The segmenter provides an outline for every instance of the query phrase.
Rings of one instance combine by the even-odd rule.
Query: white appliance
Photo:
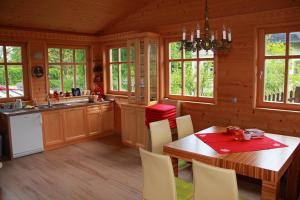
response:
[[[32,114],[28,114],[13,116],[10,117],[11,136],[12,150],[13,158],[21,157],[22,156],[29,155],[34,153],[41,152],[44,150],[43,144],[42,127],[42,121],[41,114],[39,113],[34,113]]]

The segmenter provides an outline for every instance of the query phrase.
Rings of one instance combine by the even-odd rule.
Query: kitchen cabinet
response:
[[[88,107],[87,108],[87,118],[88,134],[89,136],[98,135],[101,133],[102,129],[101,111],[101,107],[99,106],[90,106]]]
[[[136,137],[136,146],[146,148],[144,149],[148,149],[148,137],[149,133],[148,128],[145,124],[145,108],[137,108],[136,111],[136,128],[137,132]]]
[[[0,112],[0,132],[2,133],[3,147],[3,156],[1,159],[10,159],[21,156],[46,150],[50,150],[62,147],[71,144],[94,139],[114,134],[114,102],[105,102],[92,104],[87,103],[66,104],[59,104],[51,108],[44,106],[40,106],[39,110],[35,109],[31,110],[24,110],[13,112]]]
[[[66,141],[70,141],[80,139],[86,136],[87,132],[86,127],[86,107],[78,107],[80,108],[76,108],[66,109],[64,112],[64,131],[65,139]]]
[[[109,135],[114,134],[114,111],[113,102],[89,106],[85,106],[69,108],[63,108],[55,110],[46,111],[42,112],[43,119],[43,123],[44,141],[45,149],[48,150],[56,148],[70,144],[93,139]]]
[[[43,125],[43,131],[44,145],[46,150],[53,146],[59,145],[64,143],[63,124],[63,114],[62,110],[56,110],[54,111],[47,111],[42,113]]]
[[[158,89],[158,75],[159,41],[158,35],[150,33],[144,33],[139,37],[127,40],[127,50],[129,59],[128,60],[129,71],[128,96],[128,104],[121,104],[121,113],[122,135],[123,143],[130,146],[148,148],[148,129],[145,124],[145,107],[157,103],[159,98]]]
[[[158,65],[159,49],[158,51],[159,43],[159,39],[158,35],[148,33],[143,36],[138,38],[127,40],[127,50],[129,54],[128,65],[130,69],[129,74],[130,79],[129,80],[129,102],[135,104],[148,105],[158,100]]]
[[[128,146],[133,146],[135,145],[134,142],[136,139],[136,137],[137,133],[135,123],[136,125],[136,111],[132,107],[128,107],[121,105],[121,115],[122,121],[121,119],[122,125],[122,139],[123,143],[130,145]]]
[[[122,132],[122,142],[126,145],[134,147],[141,147],[147,149],[148,149],[148,139],[149,135],[148,133],[148,129],[145,124],[145,106],[141,105],[131,104],[121,104]]]
[[[109,104],[101,105],[101,118],[102,132],[101,134],[105,135],[109,135],[114,132],[114,104],[112,103]]]

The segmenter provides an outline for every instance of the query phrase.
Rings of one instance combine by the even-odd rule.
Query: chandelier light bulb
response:
[[[197,24],[196,33],[196,38],[199,39],[201,34],[201,32],[199,24]]]
[[[213,30],[211,33],[211,41],[215,40],[215,36]]]
[[[182,39],[182,40],[186,40],[186,30],[187,29],[183,28]]]
[[[225,25],[223,25],[222,34],[222,39],[225,40],[226,40],[226,34],[227,36],[226,32],[226,28]]]
[[[230,43],[232,38],[230,37],[232,37],[231,33],[231,29],[229,27],[228,30],[228,40]]]

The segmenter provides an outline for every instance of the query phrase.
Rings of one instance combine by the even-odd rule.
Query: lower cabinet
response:
[[[60,145],[64,143],[63,123],[63,114],[62,110],[58,110],[56,111],[47,111],[42,113],[43,129],[43,134],[44,146],[47,150],[47,147],[51,146],[55,146]]]
[[[101,107],[99,106],[89,106],[91,107],[87,107],[87,120],[88,134],[89,136],[98,135],[102,132],[102,122],[101,111]]]
[[[66,141],[70,141],[79,139],[83,138],[87,135],[86,118],[86,108],[84,107],[80,107],[78,108],[73,108],[64,110],[64,133],[65,139]]]
[[[102,114],[101,121],[102,131],[103,135],[108,135],[112,132],[114,131],[114,106],[113,104],[110,104],[106,105],[102,105],[101,110]]]
[[[65,145],[84,140],[91,139],[113,134],[114,126],[114,117],[113,102],[108,104],[103,104],[91,106],[87,106],[56,110],[42,112],[43,124],[43,130],[44,148],[48,150],[60,147]]]
[[[124,144],[129,146],[136,147],[140,147],[148,149],[148,136],[149,136],[147,127],[145,124],[145,106],[138,105],[132,104],[121,104],[121,112],[122,134],[122,140]]]

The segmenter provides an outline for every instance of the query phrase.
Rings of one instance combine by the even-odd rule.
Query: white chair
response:
[[[186,116],[177,117],[176,120],[178,135],[178,139],[179,139],[194,133],[194,130],[192,122],[191,117],[190,115],[184,115]]]
[[[163,147],[164,145],[169,143],[172,142],[172,135],[168,120],[163,120],[159,121],[153,122],[149,124],[150,128],[151,146],[151,151],[154,153],[163,154]]]
[[[193,195],[193,188],[192,184],[179,179],[174,177],[174,174],[170,157],[169,156],[152,153],[140,148],[140,152],[142,163],[144,179],[143,192],[143,199],[146,200],[188,200],[192,199]]]
[[[220,168],[209,165],[193,160],[192,162],[193,166],[194,188],[194,200],[201,200],[205,199],[210,200],[238,200],[243,198],[239,198],[237,182],[236,178],[236,174],[234,170]]]
[[[178,139],[185,137],[194,133],[194,130],[192,122],[191,117],[190,115],[184,115],[186,116],[177,117],[176,120],[177,129],[178,135]],[[179,160],[178,164],[179,168],[185,168],[189,166],[189,162],[188,164],[186,161],[179,159]]]
[[[159,154],[163,154],[163,147],[164,145],[172,142],[172,135],[168,120],[160,120],[162,121],[158,121],[150,123],[150,134],[151,152]],[[179,159],[178,161],[178,165],[179,169],[185,168],[185,167],[189,166],[186,161]]]
[[[0,162],[0,168],[2,168],[2,162]]]

